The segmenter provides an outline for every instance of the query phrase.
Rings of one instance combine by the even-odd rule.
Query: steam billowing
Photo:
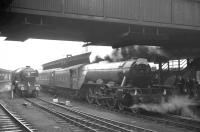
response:
[[[134,45],[135,46],[130,46],[114,49],[111,54],[106,56],[103,58],[96,56],[94,62],[105,61],[113,62],[120,61],[128,60],[134,58],[146,58],[150,60],[153,60],[161,58],[166,58],[167,56],[167,55],[160,47],[156,46],[154,46]]]
[[[181,115],[195,119],[199,119],[198,118],[192,111],[189,107],[190,105],[194,105],[194,101],[193,100],[188,98],[188,96],[174,96],[170,98],[169,99],[167,102],[162,101],[160,104],[142,104],[134,105],[130,108],[135,109],[140,108],[145,110],[150,111],[161,113],[165,113],[172,112],[180,111],[181,113]]]

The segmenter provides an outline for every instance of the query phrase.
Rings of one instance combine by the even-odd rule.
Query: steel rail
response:
[[[148,120],[149,120],[172,126],[183,128],[191,130],[195,130],[200,131],[200,121],[195,120],[191,119],[183,118],[185,117],[171,115],[167,114],[163,114],[155,113],[161,115],[160,117],[158,116],[154,116],[150,113],[152,112],[146,111],[146,114],[142,113],[137,113],[137,112],[135,113],[126,111],[122,111],[115,109],[110,109],[106,107],[101,107],[97,105],[94,105],[97,107],[101,109],[108,110],[114,112],[123,114],[132,116],[145,119]],[[90,105],[89,103],[88,105]]]
[[[110,124],[112,128],[113,127],[115,129],[117,129],[123,132],[123,131],[126,132],[126,131],[129,132],[134,131],[132,130],[139,132],[156,132],[156,131],[148,129],[133,125],[124,123],[122,122],[116,121],[109,119],[101,117],[94,115],[84,112],[83,112],[79,110],[63,106],[63,105],[58,104],[46,101],[46,100],[40,98],[36,98],[42,101],[50,104],[64,109],[70,112],[77,114],[81,116],[83,116],[90,119],[95,121],[104,122]]]
[[[98,105],[94,105],[100,109],[106,110],[114,112],[123,114],[132,116],[145,119],[148,120],[149,120],[172,126],[183,128],[187,129],[192,130],[200,131],[200,121],[198,120],[188,119],[180,116],[176,116],[167,114],[162,114],[156,113],[162,116],[159,117],[159,116],[154,117],[156,116],[151,115],[151,112],[147,111],[146,110],[146,114],[142,113],[137,113],[136,111],[136,113],[125,111],[123,111],[115,109],[110,109],[107,107],[103,106],[103,107]],[[85,103],[85,104],[90,105],[90,104]]]
[[[6,119],[11,119],[19,126],[17,126],[13,128],[14,124],[12,123],[11,122],[4,126],[4,127],[0,129],[1,132],[1,130],[2,129],[6,129],[4,131],[7,129],[8,131],[10,126],[12,128],[17,130],[10,130],[13,131],[20,131],[33,132],[37,130],[35,129],[29,128],[30,126],[31,128],[31,126],[22,120],[22,118],[20,118],[15,115],[11,112],[3,105],[0,103],[0,105],[1,109],[5,112],[8,117],[3,117]],[[29,125],[29,127],[27,126]]]
[[[88,131],[93,132],[105,131],[120,132],[119,130],[116,130],[104,125],[99,124],[95,122],[93,122],[89,120],[79,116],[80,117],[75,117],[71,115],[60,112],[57,111],[41,105],[41,104],[36,103],[28,99],[25,99],[25,100],[42,109],[59,117],[67,121],[72,122],[72,123],[85,129]]]
[[[172,115],[166,114],[161,114],[149,116],[152,114],[150,112],[149,114],[147,113],[144,114],[144,113],[141,115],[139,115],[147,119],[158,121],[162,123],[170,124],[171,125],[180,127],[192,130],[195,130],[200,131],[200,121],[195,120],[186,118],[179,116]]]
[[[199,126],[197,127],[200,128],[200,120],[197,120],[190,118],[180,116],[171,114],[156,114],[157,116],[172,120],[176,120],[177,122],[181,122],[180,121],[184,123],[190,124],[195,126]]]
[[[172,126],[183,128],[191,130],[195,130],[200,131],[200,121],[195,120],[191,119],[187,119],[183,117],[179,116],[175,116],[167,114],[161,114],[159,115],[163,115],[159,117],[159,116],[154,117],[156,116],[151,115],[151,112],[146,111],[148,112],[146,114],[142,113],[137,113],[137,112],[135,113],[126,111],[122,111],[115,109],[109,109],[106,107],[101,107],[97,105],[95,105],[95,106],[105,110],[108,110],[114,112],[123,114],[132,116],[145,119],[148,120],[149,120]],[[160,113],[156,113],[158,114]]]
[[[182,117],[169,115],[167,114],[162,114],[161,113],[162,117],[158,117],[157,115],[157,117],[150,115],[152,114],[147,115],[149,114],[142,114],[140,113],[136,115],[135,113],[128,112],[124,112],[127,114],[132,116],[136,116],[136,117],[145,119],[158,122],[160,123],[167,124],[171,126],[173,126],[187,129],[191,130],[195,130],[200,131],[200,121],[188,119]],[[132,126],[132,130],[133,129],[132,125],[126,124],[124,123],[122,126],[126,125],[126,127],[130,129]],[[62,105],[57,104],[50,102],[48,103],[50,103],[58,106],[61,107],[66,108]],[[84,114],[87,114],[96,118],[100,118],[102,117],[100,117],[86,113]],[[96,107],[101,107],[99,108],[104,109],[109,110],[109,109],[102,107],[98,106]],[[113,121],[116,122],[115,124],[120,126],[120,125],[117,121]],[[45,100],[40,98],[36,98],[39,99],[47,102],[49,102]],[[139,128],[140,129],[135,128],[134,130],[140,131],[139,130],[141,129]],[[115,109],[115,112],[119,113],[119,109],[117,112]],[[102,119],[106,120],[107,119],[103,118]],[[83,111],[82,113],[84,113]],[[146,130],[148,130],[147,128]],[[150,131],[152,131],[151,129]],[[121,114],[121,111],[120,112]]]

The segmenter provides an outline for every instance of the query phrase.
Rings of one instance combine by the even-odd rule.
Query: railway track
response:
[[[86,131],[97,132],[105,132],[109,131],[116,132],[156,132],[156,131],[140,127],[123,123],[108,119],[96,116],[86,113],[82,112],[70,107],[65,107],[61,105],[49,102],[42,99],[36,98],[38,99],[25,99],[29,102],[38,107],[39,107],[44,110],[56,115],[65,120],[68,122],[70,122],[73,124],[75,124]]]
[[[139,113],[137,112],[135,113],[127,111],[121,111],[117,109],[109,109],[108,107],[104,106],[94,105],[99,109],[106,110],[118,113],[123,114],[140,118],[147,120],[153,121],[157,123],[163,124],[180,128],[185,128],[183,129],[191,130],[195,131],[200,132],[200,121],[198,120],[194,120],[190,118],[186,118],[181,116],[179,116],[168,114],[162,114],[150,112],[146,111],[141,113],[139,111]],[[90,105],[91,107],[91,104],[85,103],[85,105]],[[61,105],[60,106],[61,107],[65,107]],[[59,104],[57,104],[58,106],[60,105]],[[80,102],[83,103],[85,102]],[[92,106],[94,106],[93,104]]]
[[[35,132],[36,130],[37,129],[33,129],[31,125],[26,122],[21,118],[13,112],[9,111],[4,105],[0,103],[0,131],[3,132]]]
[[[157,121],[163,123],[176,126],[184,128],[191,130],[196,130],[194,131],[200,132],[200,122],[199,120],[195,120],[193,119],[180,116],[169,114],[151,113],[153,112],[143,112],[141,116],[143,116],[145,118]],[[150,115],[152,116],[149,116]]]
[[[117,109],[109,109],[108,107],[104,107],[97,105],[95,106],[101,109],[110,111],[127,115],[136,117],[156,122],[163,124],[164,124],[181,128],[184,128],[190,130],[194,130],[198,132],[200,132],[200,122],[199,120],[195,120],[190,118],[187,118],[180,116],[169,114],[164,114],[152,112],[147,111],[141,112],[136,112],[136,113],[128,111],[121,111]]]
[[[136,112],[136,113],[128,111],[121,111],[117,109],[109,109],[108,107],[104,106],[95,105],[95,107],[98,107],[98,109],[106,110],[118,113],[123,114],[140,118],[147,120],[153,121],[156,122],[163,124],[164,124],[181,128],[184,128],[189,130],[193,130],[199,132],[200,132],[200,122],[199,120],[195,120],[190,118],[187,118],[180,116],[169,114],[164,114],[152,112],[145,111],[143,112]],[[89,104],[85,103],[87,104],[85,105],[91,105]]]

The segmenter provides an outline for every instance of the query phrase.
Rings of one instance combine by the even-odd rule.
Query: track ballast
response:
[[[36,130],[37,129],[33,129],[32,126],[25,121],[13,112],[12,112],[2,104],[0,102],[0,125],[1,123],[0,127],[0,131],[5,132],[35,132]]]

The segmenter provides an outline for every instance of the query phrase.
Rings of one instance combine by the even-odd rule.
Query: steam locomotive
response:
[[[22,96],[33,95],[31,96],[37,97],[40,89],[40,85],[36,83],[36,78],[38,75],[38,71],[33,69],[29,66],[27,66],[22,68],[16,69],[16,70],[12,72],[11,77],[11,81],[13,86],[14,84],[14,92],[19,95]]]
[[[69,95],[73,97],[77,97],[85,99],[89,103],[95,103],[99,105],[105,105],[111,108],[117,107],[121,110],[127,107],[129,107],[135,104],[142,103],[157,103],[161,101],[163,97],[167,96],[168,91],[166,89],[154,87],[151,86],[151,80],[152,76],[151,73],[151,69],[147,60],[141,58],[127,61],[115,62],[104,62],[89,64],[81,64],[65,68],[66,69],[55,69],[45,70],[40,73],[37,80],[41,87],[49,91],[52,91],[66,95]]]

